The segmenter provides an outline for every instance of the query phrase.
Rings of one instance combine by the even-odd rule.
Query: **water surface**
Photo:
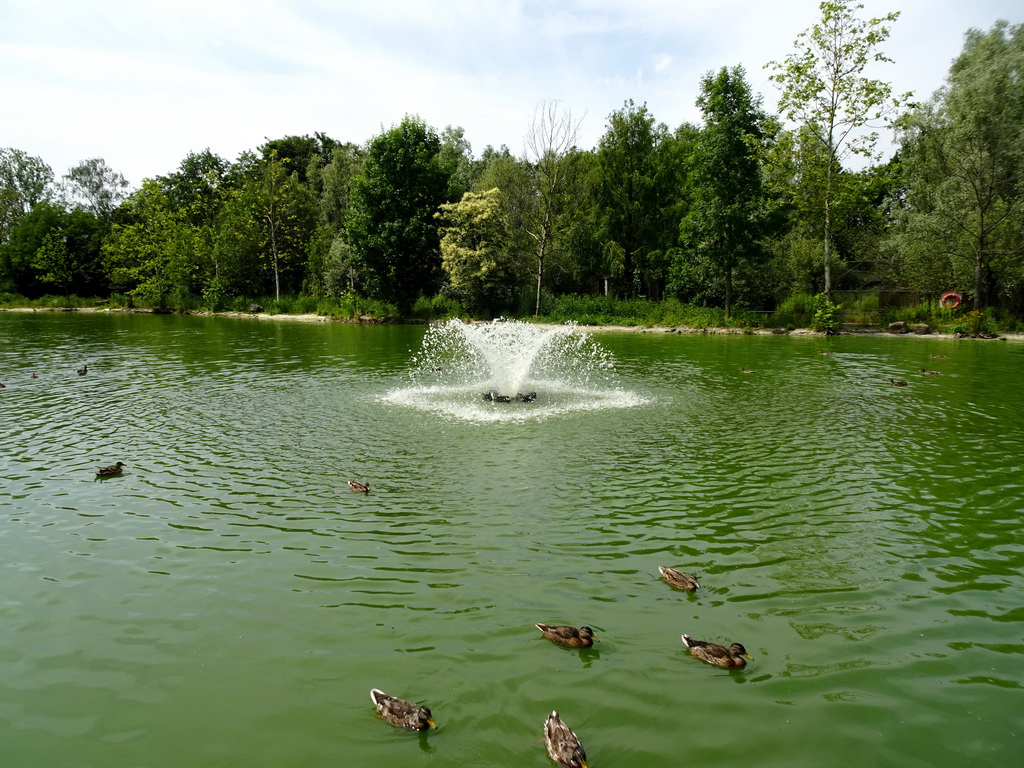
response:
[[[931,339],[692,336],[611,332],[594,336],[614,361],[614,384],[633,400],[527,418],[465,418],[395,402],[394,393],[417,384],[410,371],[425,329],[161,316],[0,314],[0,553],[6,566],[0,594],[0,736],[6,764],[81,768],[206,766],[550,766],[540,738],[545,715],[556,708],[583,740],[594,766],[758,765],[1003,766],[1017,764],[1024,725],[1024,530],[1022,344]],[[441,728],[424,736],[378,722],[368,696],[372,686],[431,706]],[[681,633],[719,642],[742,641],[756,659],[743,671],[718,670],[685,655]],[[541,639],[535,622],[590,624],[601,641],[590,651],[562,650]],[[697,572],[705,589],[687,596],[658,581],[658,564]],[[121,478],[95,480],[94,468],[120,459],[129,466]],[[370,495],[350,493],[347,478],[370,481]]]

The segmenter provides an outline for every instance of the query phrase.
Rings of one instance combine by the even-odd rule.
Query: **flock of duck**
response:
[[[585,751],[578,737],[562,720],[556,709],[548,715],[544,724],[544,736],[546,748],[552,760],[570,768],[587,768],[588,764]],[[393,725],[418,731],[438,728],[430,709],[387,694],[376,688],[370,691],[371,700],[383,720]],[[693,638],[684,633],[680,638],[693,657],[723,668],[742,668],[751,657],[741,643],[735,642],[728,646]],[[596,640],[593,629],[588,626],[551,625],[538,623],[537,627],[545,638],[558,645],[570,648],[590,648]],[[670,585],[681,590],[692,592],[701,586],[694,576],[667,566],[659,566],[660,575]],[[98,468],[96,472],[97,477],[110,477],[122,475],[125,464],[119,461],[112,465]],[[370,485],[363,481],[349,480],[348,485],[353,492],[370,493]],[[890,378],[888,383],[893,386],[906,386],[908,382]],[[939,375],[938,371],[920,369],[921,375]],[[742,374],[755,374],[756,370],[740,368]],[[76,371],[83,376],[88,373],[86,365]],[[942,359],[945,355],[929,355],[935,359]],[[831,355],[830,351],[820,351],[821,355]]]
[[[547,751],[552,760],[569,768],[588,768],[587,756],[580,740],[555,710],[548,715],[544,724],[544,738]],[[430,709],[387,694],[377,688],[370,691],[371,700],[383,720],[393,725],[419,731],[438,728]],[[730,668],[742,668],[751,657],[741,643],[733,643],[729,646],[695,639],[683,633],[682,639],[692,656],[719,667]],[[537,627],[546,639],[560,646],[571,648],[590,648],[596,640],[593,629],[588,626],[551,625],[538,623]],[[701,587],[694,576],[667,566],[659,566],[659,571],[666,582],[677,589],[691,592]],[[351,480],[349,484],[354,491],[369,492],[369,485]]]

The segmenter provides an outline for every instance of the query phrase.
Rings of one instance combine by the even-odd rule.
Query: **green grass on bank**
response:
[[[992,307],[976,313],[965,309],[946,310],[935,300],[910,306],[879,308],[877,295],[869,294],[842,305],[823,304],[822,297],[798,294],[781,303],[775,312],[758,312],[736,307],[727,321],[721,308],[697,306],[670,299],[658,302],[645,299],[621,299],[603,296],[545,296],[540,316],[525,315],[521,318],[556,324],[573,321],[582,325],[613,325],[652,327],[723,328],[754,329],[840,328],[852,324],[868,328],[886,329],[891,322],[924,323],[939,332],[971,334],[1017,333],[1024,331],[1024,321]],[[344,320],[398,321],[402,319],[395,305],[347,294],[339,297],[321,298],[301,296],[225,298],[217,302],[219,312],[250,312],[254,304],[269,314],[313,314]],[[75,309],[144,309],[173,312],[194,313],[210,311],[201,297],[191,295],[168,297],[158,304],[142,302],[117,293],[107,298],[50,295],[32,299],[10,293],[0,293],[0,308]],[[471,317],[457,302],[441,297],[422,298],[413,306],[412,317],[422,320],[467,319],[491,319]]]

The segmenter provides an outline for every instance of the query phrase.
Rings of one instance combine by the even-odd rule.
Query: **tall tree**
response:
[[[441,265],[438,223],[434,216],[440,205],[448,200],[450,173],[440,158],[441,142],[436,132],[419,118],[407,115],[399,124],[370,141],[362,173],[354,180],[346,230],[361,279],[360,289],[372,298],[395,302],[402,313],[409,311],[420,293],[434,293],[440,285]]]
[[[696,101],[704,116],[705,124],[691,159],[690,179],[692,208],[682,221],[681,240],[688,250],[707,259],[724,278],[725,318],[729,320],[732,302],[733,272],[741,262],[756,262],[763,259],[766,253],[762,244],[769,220],[769,197],[762,178],[760,163],[760,149],[765,137],[765,117],[745,78],[744,68],[737,66],[704,75],[701,82],[701,94]]]
[[[115,209],[127,196],[130,185],[122,174],[110,168],[103,158],[91,158],[81,162],[69,170],[62,180],[63,190],[68,202],[92,213],[102,220],[108,220]]]
[[[571,110],[563,109],[558,101],[543,101],[536,107],[531,125],[525,137],[526,156],[533,173],[535,196],[531,212],[525,219],[526,230],[535,243],[536,269],[535,315],[539,315],[544,277],[568,206],[566,198],[568,175],[567,157],[578,141],[580,121],[574,119]]]
[[[13,228],[23,216],[29,212],[36,203],[46,200],[50,197],[50,188],[54,179],[52,169],[39,158],[32,156],[21,150],[13,148],[0,148],[0,244],[6,242]]]
[[[930,102],[907,116],[902,127],[903,165],[907,187],[906,228],[901,244],[912,255],[918,246],[926,244],[927,252],[916,255],[929,261],[923,271],[939,275],[952,282],[973,286],[973,307],[978,310],[994,298],[1000,282],[1009,296],[1010,286],[1021,283],[1020,255],[1024,252],[1024,51],[1024,26],[1000,21],[988,33],[973,28],[966,33],[963,50],[952,65],[945,85]]]
[[[606,253],[618,254],[614,266],[626,290],[635,295],[640,289],[638,265],[651,252],[659,249],[661,203],[670,192],[659,185],[658,148],[667,133],[667,126],[657,124],[645,105],[638,107],[630,99],[623,107],[609,115],[606,131],[599,141],[597,153],[599,214],[601,225],[601,237]]]
[[[854,154],[874,159],[878,133],[872,127],[890,123],[894,113],[910,96],[894,97],[888,83],[867,76],[866,71],[872,62],[892,62],[877,49],[889,36],[892,24],[899,18],[900,12],[892,12],[881,18],[861,19],[855,13],[864,7],[849,0],[827,0],[819,4],[821,20],[797,36],[794,52],[781,63],[773,62],[766,65],[775,71],[769,78],[781,87],[780,110],[815,136],[824,150],[825,160],[821,176],[815,180],[816,196],[821,211],[825,292],[832,291],[831,263],[833,243],[833,209],[841,189],[839,183],[843,162]]]

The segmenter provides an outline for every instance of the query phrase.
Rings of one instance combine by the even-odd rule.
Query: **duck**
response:
[[[888,382],[890,385],[900,387],[907,386],[907,382],[902,380],[898,380],[890,378]]]
[[[98,468],[96,471],[96,475],[100,477],[108,477],[120,475],[123,471],[124,463],[118,460],[114,465]]]
[[[378,689],[372,689],[370,695],[373,702],[382,719],[396,726],[416,730],[436,729],[438,727],[429,708],[425,706],[417,706],[411,702],[388,695]]]
[[[77,370],[78,375],[82,376],[86,375],[88,371],[87,364],[83,364],[83,366]]]
[[[369,484],[354,480],[349,480],[348,483],[349,486],[352,491],[363,493],[367,493],[371,490]]]
[[[946,359],[947,355],[939,355],[931,354],[928,356],[932,359]]]
[[[826,356],[831,355],[834,353],[831,351],[826,350],[822,350],[817,354],[821,355],[825,355]]]
[[[741,368],[738,370],[742,373],[747,374],[752,374],[757,373],[757,371],[751,369]]]
[[[920,369],[920,373],[923,375],[940,375],[939,371]]]
[[[694,639],[683,633],[682,641],[690,650],[692,656],[717,666],[728,668],[740,668],[746,665],[747,660],[752,658],[741,643],[733,643],[728,647],[718,644]]]
[[[552,760],[570,768],[588,768],[586,754],[578,737],[561,719],[557,711],[552,711],[545,721],[544,730],[546,748]]]
[[[590,648],[595,641],[592,627],[586,626],[576,627],[561,625],[536,624],[535,626],[542,632],[545,638],[558,645],[571,648]]]
[[[32,373],[30,376],[31,379],[38,379],[38,375],[36,373]]]
[[[686,591],[693,591],[700,587],[699,583],[694,576],[666,566],[659,566],[659,571],[666,582],[676,588]]]

